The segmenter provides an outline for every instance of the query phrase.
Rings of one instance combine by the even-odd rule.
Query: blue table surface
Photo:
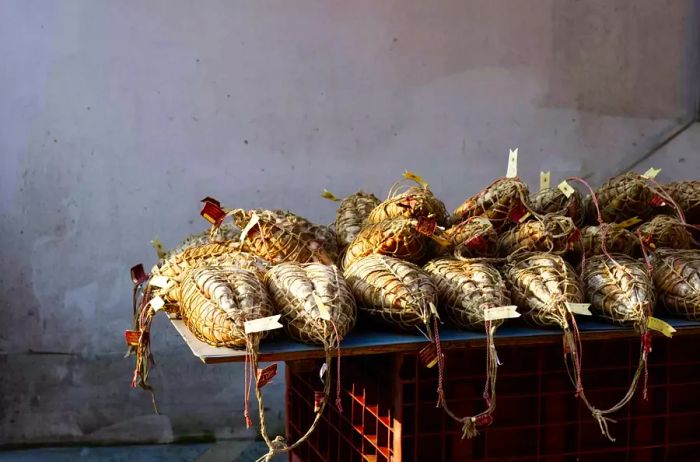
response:
[[[349,333],[341,344],[341,352],[348,354],[363,354],[363,350],[373,353],[381,353],[383,349],[396,351],[397,346],[406,351],[418,348],[427,341],[417,330],[415,334],[380,329],[363,326]],[[285,339],[277,339],[261,343],[259,354],[261,360],[278,360],[322,357],[324,351],[321,347],[292,341]],[[244,351],[227,348],[209,346],[198,340],[191,334],[181,321],[173,320],[173,324],[197,357],[208,363],[242,361],[245,355]],[[540,329],[527,326],[520,322],[511,322],[499,327],[495,335],[496,339],[505,339],[555,337],[563,335],[559,329]],[[593,318],[587,319],[578,318],[577,322],[583,337],[595,333],[626,334],[635,335],[631,327],[616,326]],[[443,325],[439,331],[441,342],[484,342],[484,332],[461,330]],[[658,316],[679,331],[687,330],[700,331],[700,322],[666,317]]]

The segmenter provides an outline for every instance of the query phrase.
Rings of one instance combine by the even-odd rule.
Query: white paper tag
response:
[[[572,303],[566,302],[566,306],[569,311],[574,314],[584,315],[589,316],[593,316],[589,309],[591,303]]]
[[[569,183],[565,180],[558,185],[558,189],[564,194],[566,198],[568,198],[576,191],[568,184]]]
[[[325,304],[320,296],[314,291],[312,294],[317,307],[319,311],[319,317],[324,320],[331,320],[330,312],[328,308]]]
[[[485,309],[484,312],[484,320],[488,321],[513,318],[517,318],[521,316],[519,312],[517,312],[517,306],[513,305],[508,306],[503,306]]]
[[[171,284],[171,282],[169,278],[165,276],[159,275],[157,275],[150,278],[149,285],[160,288],[164,289],[168,288]]]
[[[278,322],[281,316],[280,314],[248,321],[244,322],[244,329],[246,334],[260,332],[282,328],[283,326]]]
[[[550,180],[551,172],[549,171],[541,171],[540,174],[540,190],[549,189],[550,187]]]
[[[319,373],[319,375],[321,382],[325,384],[325,378],[328,367],[326,363],[324,362],[321,367]]]
[[[655,178],[661,170],[662,169],[658,169],[651,167],[643,174],[642,175],[644,178],[651,179]]]
[[[150,301],[150,305],[154,312],[156,312],[163,308],[165,304],[164,300],[160,297],[159,296],[152,298]]]
[[[508,164],[507,172],[506,177],[513,178],[517,177],[517,170],[518,152],[518,148],[514,149],[510,149],[509,153]]]
[[[251,218],[245,227],[242,231],[240,238],[240,242],[242,243],[244,242],[247,235],[252,228],[254,226],[259,222],[260,218],[260,217],[254,212],[251,217]]]

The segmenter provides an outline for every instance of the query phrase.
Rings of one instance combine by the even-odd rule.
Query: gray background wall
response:
[[[540,168],[552,170],[554,180],[573,173],[590,177],[594,183],[629,166],[667,134],[693,116],[698,95],[698,9],[692,1],[417,1],[118,1],[9,1],[0,5],[0,444],[88,441],[167,441],[186,436],[249,437],[241,416],[243,379],[241,366],[205,366],[196,361],[163,318],[154,325],[154,349],[159,365],[153,376],[163,416],[152,416],[147,395],[129,388],[132,361],[123,359],[123,332],[130,319],[129,267],[137,261],[155,262],[149,240],[157,234],[168,246],[202,227],[197,200],[210,194],[235,207],[286,207],[320,222],[332,221],[334,206],[318,196],[325,186],[342,196],[361,188],[383,194],[405,168],[421,173],[451,208],[505,171],[507,147],[520,146],[520,174],[534,185]],[[692,129],[643,164],[663,165],[662,179],[700,177],[700,131]],[[270,386],[271,413],[280,416],[282,383]]]

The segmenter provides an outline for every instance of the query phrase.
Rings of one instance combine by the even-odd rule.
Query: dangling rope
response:
[[[490,425],[493,421],[492,415],[496,406],[496,385],[497,369],[499,364],[494,339],[495,327],[492,327],[490,321],[485,321],[485,325],[487,344],[486,373],[486,380],[482,396],[487,406],[486,410],[474,416],[459,417],[450,409],[444,396],[443,379],[444,358],[439,337],[437,317],[434,317],[434,333],[436,350],[438,357],[438,400],[437,407],[442,407],[445,412],[449,416],[455,421],[462,424],[462,438],[473,438],[479,434],[479,428],[486,427]]]
[[[286,439],[280,435],[271,440],[267,431],[263,397],[258,381],[257,377],[255,391],[258,402],[258,411],[260,419],[261,435],[269,449],[267,453],[255,461],[258,462],[270,462],[276,455],[286,453],[293,450],[307,440],[317,427],[324,410],[330,394],[330,366],[329,366],[326,372],[327,377],[324,381],[323,397],[319,405],[314,419],[311,425],[306,432],[297,441],[290,445],[286,444]],[[331,347],[328,343],[324,342],[324,347],[326,358],[326,364],[330,365],[332,358],[331,353]],[[251,363],[255,363],[257,369],[257,355],[253,354],[251,357]]]

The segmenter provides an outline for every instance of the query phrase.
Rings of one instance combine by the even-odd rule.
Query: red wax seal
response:
[[[438,359],[437,350],[434,342],[429,342],[425,347],[421,349],[419,353],[419,357],[421,361],[426,367],[431,368],[437,363]]]
[[[525,206],[521,204],[520,204],[513,207],[510,212],[509,215],[510,220],[511,220],[516,223],[519,223],[528,212]]]
[[[314,391],[314,411],[317,412],[319,411],[323,402],[325,395],[323,391]]]
[[[268,366],[263,369],[258,369],[257,374],[257,384],[258,388],[262,388],[274,378],[277,372],[277,362]]]
[[[652,197],[651,201],[654,206],[662,206],[666,205],[666,204],[663,198],[657,194]]]
[[[220,207],[220,205],[221,205],[219,201],[209,196],[208,196],[201,200],[201,202],[206,203],[210,203],[215,204],[215,205]]]
[[[465,241],[464,245],[468,248],[473,249],[482,249],[486,246],[487,242],[485,238],[482,236],[475,236]]]
[[[148,276],[145,272],[142,264],[138,264],[134,266],[130,269],[131,278],[134,284],[141,284],[147,280]]]
[[[141,334],[139,331],[130,330],[126,330],[125,333],[125,339],[128,346],[138,346]]]
[[[420,217],[416,226],[417,231],[422,234],[429,236],[433,235],[435,231],[437,223],[435,219],[431,218]]]
[[[221,207],[217,203],[211,202],[205,202],[203,207],[200,213],[202,217],[214,225],[221,223],[225,217],[225,213]]]

